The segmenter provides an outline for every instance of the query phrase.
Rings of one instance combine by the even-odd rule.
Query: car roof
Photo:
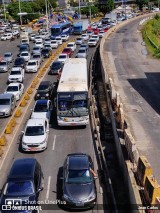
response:
[[[12,52],[5,52],[4,55],[7,54],[12,54]]]
[[[68,159],[68,168],[72,170],[75,170],[88,169],[89,165],[89,162],[88,155],[79,153],[74,153],[76,154],[71,154],[67,155]]]
[[[65,53],[62,53],[58,55],[60,56],[64,55],[67,56],[69,55]]]
[[[37,118],[39,119],[33,118],[32,118],[27,121],[27,125],[25,126],[43,126],[45,122],[45,119]]]
[[[19,179],[28,178],[32,178],[34,177],[34,173],[35,165],[37,161],[35,158],[23,158],[19,159],[16,159],[13,164],[11,168],[10,172],[8,176],[8,181],[12,179]]]
[[[17,71],[22,70],[22,67],[12,67],[11,71],[16,71],[19,70]]]
[[[11,96],[15,96],[13,94],[9,93],[2,93],[4,94],[0,94],[0,99],[5,99],[6,98],[7,99],[13,97]]]
[[[66,45],[68,46],[70,44],[75,45],[75,42],[70,42]]]
[[[37,62],[37,60],[29,60],[28,63],[31,62]]]

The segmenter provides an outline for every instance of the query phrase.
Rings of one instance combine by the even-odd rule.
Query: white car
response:
[[[58,44],[59,45],[56,40],[51,40],[50,46],[53,48],[58,48]]]
[[[58,44],[62,45],[62,41],[63,42],[61,37],[59,35],[58,37],[57,35],[56,40],[58,43]]]
[[[12,37],[13,36],[12,33],[8,33],[4,34],[1,36],[1,40],[10,40]]]
[[[18,30],[13,30],[12,33],[14,36],[18,36],[16,35],[20,34]]]
[[[41,36],[35,36],[34,42],[43,42],[43,40]]]
[[[36,53],[32,55],[32,60],[37,60],[39,65],[39,68],[43,60],[41,54],[42,53]]]
[[[36,34],[30,34],[30,41],[35,41]]]
[[[51,42],[50,38],[46,38],[45,40],[44,38],[44,44],[50,44]]]
[[[41,35],[42,39],[46,39],[48,36],[48,32],[42,32]]]
[[[25,62],[28,62],[30,60],[31,56],[29,52],[28,51],[24,51],[20,53],[19,57],[20,57],[24,58]]]
[[[96,39],[98,43],[99,39],[99,35],[92,35],[91,39]]]
[[[83,43],[84,42],[84,38],[80,37],[76,39],[76,44],[79,45]]]
[[[31,109],[32,111],[31,118],[47,118],[49,122],[50,120],[52,108],[52,104],[50,100],[44,99],[46,100],[38,100],[36,101],[33,109]]]
[[[25,151],[30,151],[28,152],[37,151],[42,151],[46,149],[47,147],[48,138],[49,132],[49,124],[48,119],[43,119],[37,118],[39,119],[29,119],[26,125],[25,129],[26,130],[21,133],[23,133],[22,140],[22,149]]]
[[[16,101],[18,101],[22,95],[24,91],[24,85],[21,83],[10,83],[7,88],[5,92],[6,93],[14,94],[14,95],[16,99]]]
[[[20,67],[13,67],[8,77],[8,83],[15,82],[19,82],[23,83],[24,77],[24,69]]]
[[[99,37],[102,38],[104,36],[105,32],[104,31],[100,31],[99,33]]]
[[[36,43],[35,41],[35,46],[37,46],[41,48],[42,50],[43,46],[44,48],[43,41],[37,41]]]
[[[64,42],[68,40],[69,39],[69,35],[63,34],[65,35],[61,35],[62,41],[64,41]]]
[[[98,42],[97,41],[96,39],[92,38],[90,38],[88,42],[88,45],[91,46],[96,46]]]
[[[26,70],[24,71],[29,72],[37,72],[39,67],[39,64],[37,60],[29,60],[26,66]]]
[[[73,52],[74,51],[76,50],[76,43],[74,42],[69,42],[67,45],[67,47],[71,48]]]
[[[64,63],[69,57],[68,54],[63,53],[59,55],[58,61],[60,61]]]
[[[90,37],[94,34],[93,31],[89,30],[88,32],[87,30],[87,35]]]
[[[86,33],[87,34],[82,34],[81,36],[85,41],[89,39],[89,35]]]

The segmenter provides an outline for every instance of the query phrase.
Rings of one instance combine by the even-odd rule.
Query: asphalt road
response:
[[[93,158],[95,170],[97,173],[98,169],[93,143],[90,126],[89,124],[85,129],[80,127],[74,128],[59,128],[55,123],[55,118],[54,116],[52,124],[50,128],[48,143],[48,148],[44,152],[38,153],[33,153],[29,154],[27,153],[23,153],[20,148],[20,141],[21,131],[24,130],[25,125],[31,113],[30,109],[26,114],[22,124],[15,138],[14,143],[8,154],[2,167],[0,173],[1,178],[0,179],[0,188],[2,188],[8,172],[14,159],[26,157],[32,157],[37,158],[41,165],[44,175],[45,183],[44,190],[40,194],[39,200],[42,201],[48,200],[51,201],[56,201],[59,196],[61,192],[61,183],[59,179],[61,175],[62,167],[65,158],[67,154],[72,153],[79,152],[83,152],[88,154]],[[103,202],[102,194],[103,192],[98,179],[96,180],[98,200],[97,201],[98,204],[102,204]],[[3,92],[6,85],[7,74],[2,74],[3,84],[0,89],[0,92]],[[32,74],[25,74],[25,88],[31,82],[31,78]],[[49,80],[53,82],[56,80],[56,76],[52,76],[46,75],[44,80]],[[4,47],[4,51],[2,53],[9,50],[14,52],[14,46],[7,49],[5,49],[5,44],[3,43]],[[58,206],[56,204],[55,207],[54,212],[63,212],[63,209],[58,210]],[[89,50],[88,62],[92,54],[94,47]],[[90,210],[86,212],[100,212],[100,210]],[[33,107],[34,102],[33,100],[29,108],[29,109]],[[42,212],[49,212],[49,210],[45,210],[47,211]],[[103,205],[99,205],[100,208]],[[3,118],[0,122],[4,120]],[[55,115],[55,112],[52,114]]]
[[[117,90],[121,97],[122,102],[124,105],[124,111],[128,121],[129,127],[136,142],[140,155],[145,155],[150,163],[153,169],[153,173],[159,182],[159,167],[160,145],[159,141],[160,137],[160,133],[159,129],[160,123],[160,71],[160,61],[151,57],[146,54],[146,50],[145,46],[143,46],[141,34],[138,28],[139,21],[135,21],[130,23],[111,35],[109,39],[106,40],[104,47],[104,54],[108,54],[111,66],[112,71],[109,73],[113,80]]]

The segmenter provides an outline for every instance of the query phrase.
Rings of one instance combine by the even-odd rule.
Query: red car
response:
[[[71,57],[73,53],[72,49],[67,47],[68,48],[64,48],[62,52],[63,53],[67,54],[70,58]]]
[[[99,34],[99,29],[95,28],[97,29],[93,29],[93,31],[95,35]]]
[[[109,28],[107,27],[106,27],[102,29],[104,30],[102,31],[107,32]]]

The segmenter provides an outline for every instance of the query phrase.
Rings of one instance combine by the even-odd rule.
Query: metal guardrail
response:
[[[153,46],[158,50],[160,49],[160,47],[155,44],[155,42],[153,42],[153,41],[149,36],[147,33],[147,31],[145,31],[145,33],[148,39]]]

